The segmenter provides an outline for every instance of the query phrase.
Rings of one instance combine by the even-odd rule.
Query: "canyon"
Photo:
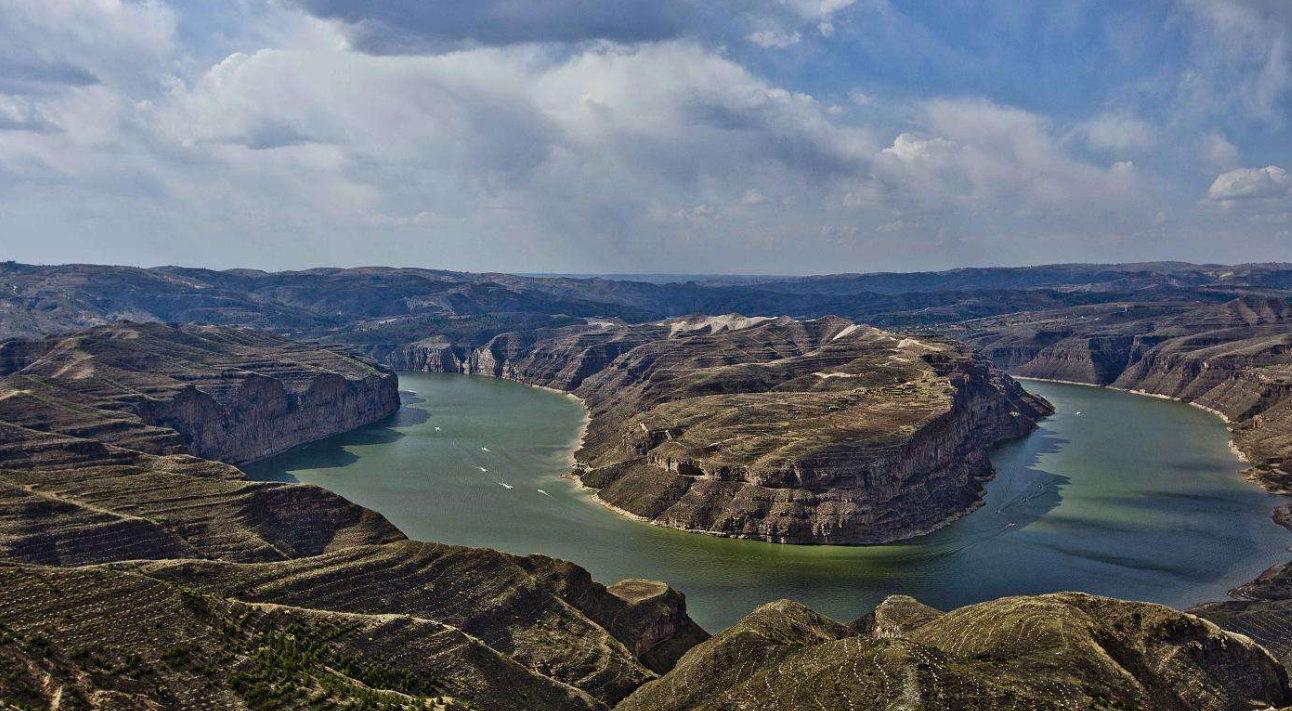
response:
[[[653,523],[698,532],[789,543],[868,543],[916,536],[974,508],[993,444],[1025,433],[1048,409],[1005,373],[1121,388],[1190,402],[1226,416],[1253,480],[1275,493],[1289,493],[1289,302],[1292,270],[1283,265],[1097,265],[656,284],[375,268],[278,273],[86,266],[38,267],[8,263],[0,267],[0,336],[0,384],[0,656],[13,671],[0,680],[0,702],[20,708],[307,708],[311,704],[406,708],[663,709],[740,708],[773,700],[785,708],[829,702],[873,709],[900,698],[915,708],[1053,708],[1053,704],[1172,709],[1276,708],[1292,703],[1284,662],[1292,658],[1292,566],[1278,564],[1226,600],[1186,612],[1071,593],[1009,598],[944,613],[895,597],[862,619],[840,624],[789,601],[766,606],[713,638],[687,617],[684,596],[663,583],[634,579],[606,586],[567,561],[408,540],[379,515],[313,486],[248,482],[236,466],[381,418],[400,404],[392,367],[493,375],[570,392],[585,400],[592,417],[575,475],[607,505]]]

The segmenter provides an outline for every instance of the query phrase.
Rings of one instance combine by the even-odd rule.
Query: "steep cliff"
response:
[[[172,430],[182,438],[182,450],[201,457],[237,463],[258,459],[383,418],[399,408],[396,375],[347,355],[250,330],[120,322],[76,334],[33,341],[0,342],[0,386],[8,396],[0,404],[0,419],[39,430],[72,432],[89,425],[69,415],[59,401],[113,423],[114,432],[98,431],[94,439],[157,453],[180,452],[176,440],[157,430]],[[139,440],[151,435],[157,439],[152,447]]]
[[[619,511],[657,524],[708,534],[791,543],[858,544],[899,540],[934,530],[975,507],[991,470],[986,451],[998,442],[1027,433],[1050,409],[980,357],[946,342],[904,338],[835,318],[808,321],[729,316],[691,318],[637,326],[603,324],[528,334],[504,334],[472,354],[473,371],[572,391],[586,402],[592,415],[576,474],[601,500]]]
[[[1024,314],[969,323],[943,331],[973,343],[1015,374],[1102,385],[1183,400],[1227,418],[1235,446],[1251,464],[1245,476],[1274,493],[1292,494],[1292,303],[1282,298],[1246,296],[1222,304],[1200,305],[1196,303],[1124,304]],[[1232,600],[1199,605],[1193,612],[1259,641],[1287,663],[1292,656],[1292,563],[1276,564],[1254,580],[1231,591]],[[1274,520],[1288,526],[1288,504],[1275,511]]]
[[[462,372],[465,362],[467,349],[453,344],[446,338],[439,336],[432,336],[401,346],[386,346],[370,349],[369,353],[373,358],[395,370],[440,373],[449,373]]]

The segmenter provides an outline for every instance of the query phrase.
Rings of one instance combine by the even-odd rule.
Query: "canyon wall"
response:
[[[397,379],[393,373],[383,372],[352,380],[332,373],[317,374],[293,392],[281,380],[253,374],[241,379],[235,387],[218,394],[208,393],[196,387],[187,387],[169,399],[151,399],[140,404],[139,415],[146,424],[175,429],[187,439],[191,453],[200,457],[235,463],[245,463],[280,453],[304,443],[317,440],[379,420],[393,413],[399,406]]]
[[[943,330],[972,344],[1015,375],[1093,384],[1179,399],[1225,416],[1234,434],[1235,445],[1254,466],[1250,476],[1273,491],[1284,492],[1292,475],[1282,469],[1292,448],[1292,306],[1285,299],[1246,296],[1223,304],[1199,305],[1195,303],[1145,306],[1114,304],[990,319]]]

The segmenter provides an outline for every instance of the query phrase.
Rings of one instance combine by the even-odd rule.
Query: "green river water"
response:
[[[790,597],[843,621],[862,615],[888,594],[905,593],[944,609],[1007,595],[1074,590],[1182,607],[1217,598],[1286,557],[1292,536],[1269,519],[1277,500],[1242,479],[1222,421],[1200,410],[1169,401],[1083,386],[1027,382],[1024,387],[1054,402],[1058,412],[1027,437],[999,447],[992,456],[997,472],[982,508],[940,531],[905,544],[869,547],[787,546],[683,533],[628,520],[596,504],[590,495],[563,478],[585,416],[581,405],[568,396],[503,380],[456,375],[400,373],[404,407],[388,420],[245,467],[252,479],[314,483],[383,514],[412,539],[491,547],[518,554],[540,553],[575,561],[607,585],[627,576],[665,580],[686,593],[691,615],[711,632],[725,628],[763,602]]]

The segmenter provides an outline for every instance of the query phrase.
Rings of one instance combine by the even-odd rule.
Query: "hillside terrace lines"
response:
[[[319,349],[239,330],[124,324],[59,341],[0,344],[4,366],[24,374],[0,376],[0,383],[36,381],[47,400],[36,414],[19,412],[22,425],[0,421],[0,557],[0,569],[59,571],[32,566],[110,564],[120,574],[135,570],[174,589],[206,588],[229,605],[241,598],[299,608],[285,614],[319,617],[339,612],[371,617],[372,630],[417,630],[406,638],[415,649],[457,660],[435,667],[435,674],[454,678],[463,697],[503,707],[587,711],[620,699],[641,683],[672,664],[674,657],[707,635],[688,619],[682,597],[662,584],[644,599],[623,601],[573,565],[541,557],[522,559],[496,552],[408,542],[380,516],[313,486],[247,482],[236,467],[182,453],[193,442],[225,442],[224,456],[235,461],[246,457],[226,434],[266,404],[281,407],[283,392],[303,394],[287,406],[329,428],[381,416],[382,400],[356,404],[350,395],[394,385],[394,378],[366,365],[357,369]],[[177,431],[140,423],[136,413],[183,396],[195,382],[203,389],[204,406],[242,408],[235,418],[162,414],[180,428],[201,425],[218,431]],[[419,668],[404,645],[372,650],[379,658]],[[446,634],[444,624],[461,631],[456,651],[430,643]],[[171,355],[159,368],[178,377],[151,377],[143,367]],[[191,697],[195,677],[170,676]],[[106,373],[133,386],[125,389],[103,380]],[[139,704],[161,692],[137,689]],[[224,668],[216,684],[237,684]],[[132,436],[138,432],[161,432],[171,439]],[[59,690],[34,692],[46,704]],[[131,637],[122,642],[144,648],[151,642]],[[78,367],[62,368],[60,357],[69,357]],[[217,707],[239,708],[234,696]],[[268,402],[245,395],[268,392]],[[326,369],[340,362],[342,373]]]
[[[692,650],[672,673],[644,686],[624,703],[625,711],[696,711],[778,708],[782,711],[936,709],[972,711],[1038,711],[1054,709],[1133,708],[1157,711],[1212,710],[1281,706],[1291,697],[1286,677],[1271,657],[1245,639],[1164,607],[1070,594],[993,601],[924,620],[912,617],[895,625],[911,624],[913,629],[896,637],[877,637],[860,621],[846,628],[787,601],[765,605],[728,630]],[[874,614],[900,617],[912,601],[890,598]],[[991,642],[971,645],[964,640],[986,636]]]
[[[654,675],[640,666],[622,643],[558,595],[542,596],[535,589],[540,583],[503,554],[432,544],[405,543],[388,546],[351,548],[328,555],[283,564],[242,566],[211,563],[184,562],[171,566],[156,564],[146,568],[150,575],[189,582],[221,595],[234,593],[249,600],[362,614],[403,614],[454,626],[532,668],[546,669],[556,678],[602,697],[617,698]],[[525,617],[536,630],[513,627],[517,614]],[[565,629],[565,634],[555,638],[537,630]]]
[[[876,496],[869,483],[844,470],[872,467],[879,470],[895,465],[878,459],[897,456],[908,439],[969,398],[988,398],[998,382],[1009,406],[981,408],[986,417],[1010,415],[1011,420],[979,427],[979,432],[1010,431],[1026,426],[1046,406],[1028,400],[1019,388],[953,346],[919,347],[873,329],[858,329],[851,338],[835,339],[851,322],[838,318],[801,322],[781,318],[740,330],[642,342],[584,379],[575,391],[589,406],[593,419],[579,457],[584,484],[615,509],[686,530],[790,542],[868,542],[894,539],[901,534],[879,533],[870,538],[845,530],[826,538],[815,532],[728,531],[712,494],[731,495],[724,487],[750,485],[760,488],[738,493],[750,499],[790,496],[790,506],[802,506],[802,491],[838,498],[862,488]],[[541,385],[559,362],[532,371],[522,352],[506,376]],[[676,477],[697,478],[686,485],[658,489],[660,474],[648,473],[643,466],[656,466]],[[951,375],[961,367],[981,380],[972,395],[956,395],[967,383]],[[918,349],[923,355],[901,363],[875,362],[903,349]],[[931,519],[911,527],[921,533],[938,524]],[[548,352],[560,352],[564,346],[553,344],[537,346]],[[940,466],[930,463],[917,465],[923,471]]]
[[[0,607],[21,633],[35,630],[49,642],[48,657],[78,660],[93,672],[100,659],[109,666],[135,655],[145,684],[131,683],[132,671],[113,672],[142,703],[152,690],[147,682],[153,678],[170,688],[170,708],[244,708],[237,686],[210,666],[218,661],[231,674],[246,671],[261,634],[286,632],[322,640],[331,653],[401,665],[405,673],[460,695],[482,700],[491,708],[514,708],[518,704],[543,710],[586,711],[605,708],[579,690],[540,678],[478,641],[451,628],[395,615],[376,616],[348,615],[304,608],[246,604],[193,594],[178,587],[124,571],[14,568],[0,566],[0,579],[7,583],[0,592]],[[320,708],[317,688],[275,708]],[[56,680],[68,686],[83,682],[74,677]],[[335,663],[327,672],[357,682],[339,671]],[[371,680],[355,688],[373,688]]]

